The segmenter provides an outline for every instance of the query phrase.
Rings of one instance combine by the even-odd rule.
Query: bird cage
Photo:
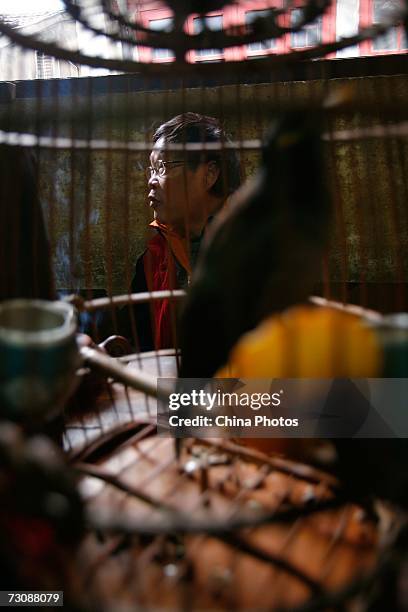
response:
[[[404,589],[406,484],[403,477],[387,487],[407,459],[403,440],[365,440],[362,445],[336,448],[346,467],[339,471],[332,467],[333,445],[322,440],[315,446],[294,439],[288,445],[239,439],[227,429],[218,437],[186,435],[181,439],[157,430],[157,404],[167,379],[228,376],[221,369],[242,335],[309,296],[311,304],[368,324],[345,354],[346,369],[328,368],[321,378],[382,376],[365,348],[358,355],[365,368],[353,370],[351,354],[368,333],[397,342],[402,370],[387,369],[387,377],[405,376],[406,318],[389,314],[407,311],[406,100],[405,55],[340,60],[333,55],[395,35],[402,46],[407,18],[402,4],[352,35],[339,37],[324,25],[340,8],[329,0],[281,3],[216,0],[206,3],[172,1],[154,4],[156,19],[147,19],[151,3],[102,0],[63,0],[63,11],[45,17],[43,26],[0,19],[0,30],[8,81],[1,84],[0,123],[3,274],[0,299],[61,300],[77,309],[80,360],[75,362],[76,390],[47,427],[62,447],[59,461],[55,450],[36,438],[44,423],[23,434],[8,422],[1,425],[0,446],[4,474],[15,475],[16,489],[5,478],[1,491],[10,498],[3,519],[6,588],[64,591],[64,603],[72,610],[199,609],[276,610],[368,610],[405,608]],[[212,236],[195,272],[185,265],[182,281],[157,288],[152,268],[144,262],[145,286],[133,283],[135,265],[151,237],[148,226],[159,206],[146,185],[176,164],[180,185],[186,185],[192,158],[218,164],[219,177],[236,163],[235,181],[224,180],[223,207],[211,223]],[[211,141],[202,134],[160,144],[166,159],[150,158],[159,125],[179,115],[217,117],[222,135]],[[297,357],[289,351],[289,367],[257,377],[317,377],[293,365]],[[155,313],[166,303],[170,341],[158,342]],[[298,128],[281,132],[281,116],[294,118],[311,133],[297,150]],[[194,237],[187,199],[184,224],[187,255],[192,259]],[[285,214],[289,197],[305,197],[311,211]],[[301,324],[296,319],[276,351],[296,339]],[[178,318],[185,301],[191,308],[180,333]],[[24,397],[28,412],[36,390],[31,386]],[[219,360],[204,369],[212,347]],[[250,213],[234,225],[234,209]],[[313,342],[321,331],[305,321]],[[234,190],[257,174],[253,187]],[[282,205],[273,225],[274,201]],[[234,330],[224,342],[224,324]],[[228,295],[227,315],[218,318]],[[252,358],[249,378],[258,373]],[[384,455],[390,458],[384,471],[380,463]],[[339,318],[339,336],[347,334]],[[246,375],[232,369],[234,380]],[[0,326],[10,319],[0,312]],[[38,535],[30,539],[23,525]]]

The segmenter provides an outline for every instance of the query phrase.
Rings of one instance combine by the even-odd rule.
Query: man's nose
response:
[[[156,172],[153,172],[148,180],[148,187],[152,187],[154,185],[158,183],[158,176]]]

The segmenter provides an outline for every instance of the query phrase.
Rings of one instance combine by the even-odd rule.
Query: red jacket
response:
[[[146,250],[143,256],[143,264],[147,287],[148,291],[155,291],[176,289],[180,288],[177,278],[176,262],[185,270],[188,279],[191,274],[191,267],[188,252],[187,241],[181,238],[169,227],[154,221],[150,225],[158,230],[157,234],[148,242]],[[177,316],[176,301],[169,299],[152,301],[152,312],[154,323],[154,346],[156,350],[177,346],[176,326]]]

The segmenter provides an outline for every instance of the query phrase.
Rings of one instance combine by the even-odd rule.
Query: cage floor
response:
[[[362,508],[343,502],[339,508],[308,513],[312,507],[336,498],[329,480],[310,469],[292,471],[290,461],[284,471],[275,467],[273,459],[258,454],[256,462],[232,451],[238,446],[229,442],[185,440],[179,461],[175,457],[174,439],[139,435],[139,440],[124,444],[107,458],[94,463],[81,463],[76,466],[83,474],[80,486],[90,518],[106,526],[86,538],[80,552],[88,596],[96,597],[101,610],[133,609],[240,610],[259,610],[289,608],[343,589],[357,578],[365,575],[374,567],[380,550],[378,528]],[[266,514],[270,517],[267,523],[258,520]]]

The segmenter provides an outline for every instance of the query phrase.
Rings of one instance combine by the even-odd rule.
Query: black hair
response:
[[[231,141],[216,118],[190,112],[186,112],[171,119],[157,128],[153,135],[153,142],[155,143],[162,137],[166,143],[225,143]],[[209,192],[219,197],[226,197],[235,191],[241,183],[240,165],[236,151],[232,149],[223,149],[215,151],[186,151],[185,155],[190,168],[195,169],[200,163],[212,161],[216,162],[220,170],[219,176]]]

